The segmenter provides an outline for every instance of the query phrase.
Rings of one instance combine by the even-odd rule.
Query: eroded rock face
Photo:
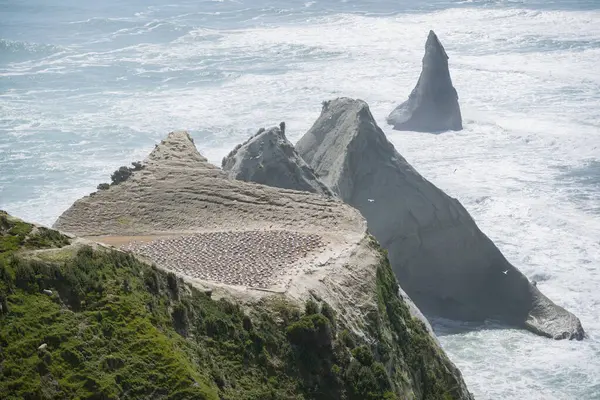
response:
[[[516,268],[509,263],[489,238],[481,232],[470,215],[456,199],[450,197],[419,175],[395,149],[375,122],[366,103],[360,100],[341,98],[325,103],[321,115],[312,127],[296,145],[297,152],[313,167],[319,178],[349,204],[357,208],[367,220],[369,230],[388,251],[392,265],[403,288],[422,311],[427,314],[462,320],[479,320],[495,318],[508,323],[526,327],[535,332],[548,337],[582,339],[584,335],[580,322],[576,317],[548,299]]]
[[[425,53],[422,63],[422,71],[415,87],[411,93],[409,99],[394,109],[388,117],[387,122],[397,130],[411,131],[434,132],[462,129],[462,120],[457,93],[452,84],[448,63],[448,57],[441,43],[434,32],[430,31],[425,47]]]
[[[333,196],[332,192],[316,177],[313,170],[298,155],[293,146],[287,139],[281,127],[274,127],[266,130],[262,129],[247,141],[233,151],[223,159],[222,167],[228,174],[230,178],[282,188],[312,192],[327,196]]]

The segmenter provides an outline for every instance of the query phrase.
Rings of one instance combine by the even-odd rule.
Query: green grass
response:
[[[277,400],[310,399],[383,400],[402,399],[406,384],[427,399],[452,399],[454,395],[448,388],[454,383],[439,363],[440,358],[421,324],[411,318],[406,307],[396,294],[397,284],[384,255],[377,273],[377,296],[379,304],[369,327],[376,342],[355,336],[336,320],[335,311],[325,303],[308,302],[302,309],[279,295],[263,299],[244,310],[238,305],[222,299],[217,301],[171,274],[142,263],[129,254],[100,248],[96,250],[86,246],[39,253],[26,250],[64,247],[70,240],[54,231],[37,230],[2,213],[0,217],[0,240],[3,245],[0,263],[0,399],[172,399]],[[410,378],[401,381],[402,373]]]
[[[384,358],[395,363],[407,365],[409,374],[408,379],[412,381],[412,386],[419,390],[422,399],[439,399],[448,400],[460,398],[456,376],[449,371],[449,361],[433,341],[422,321],[412,316],[407,305],[398,295],[399,286],[387,257],[387,252],[379,245],[375,239],[371,238],[371,246],[381,253],[380,263],[377,269],[377,282],[378,316],[370,326],[379,342],[380,352],[385,354]]]
[[[23,249],[43,249],[60,247],[68,245],[70,242],[69,238],[56,231],[42,227],[36,228],[31,224],[24,222],[12,217],[5,212],[0,210],[0,258],[5,258],[10,253],[16,252]]]

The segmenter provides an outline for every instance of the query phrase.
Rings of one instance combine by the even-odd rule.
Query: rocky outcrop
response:
[[[361,218],[350,208],[330,199],[304,192],[275,188],[228,179],[227,174],[219,168],[211,164],[199,153],[186,132],[172,132],[144,161],[145,168],[134,172],[128,180],[78,200],[58,218],[54,227],[80,236],[158,234],[165,232],[191,232],[210,229],[237,230],[244,226],[251,226],[257,229],[284,229],[292,227],[301,230],[306,226],[311,229],[334,226],[343,231],[346,225],[356,229],[364,224]]]
[[[267,129],[262,129],[243,144],[237,147],[223,160],[222,167],[228,174],[230,178],[287,189],[291,189],[316,193],[326,196],[333,196],[331,190],[318,180],[313,171],[298,155],[293,146],[287,139],[280,126]]]
[[[425,47],[425,54],[422,61],[422,71],[415,87],[407,100],[391,112],[387,119],[388,124],[393,125],[394,129],[407,131],[436,132],[450,130],[462,130],[462,121],[457,92],[453,86],[449,72],[448,57],[441,43],[434,32],[430,30]]]
[[[427,331],[427,327],[411,316],[409,306],[399,294],[399,287],[386,256],[375,240],[366,233],[366,223],[358,211],[336,199],[306,192],[271,187],[229,179],[223,171],[209,164],[197,151],[186,132],[173,132],[144,161],[145,168],[135,172],[126,181],[76,201],[56,222],[55,227],[125,249],[211,292],[213,298],[224,297],[230,299],[261,318],[272,314],[277,322],[247,322],[257,326],[258,333],[268,330],[268,338],[282,338],[280,343],[264,347],[275,351],[291,346],[301,352],[303,359],[313,359],[305,365],[311,370],[301,376],[311,380],[297,386],[333,390],[327,398],[366,398],[367,394],[380,397],[393,395],[403,399],[423,399],[448,397],[466,400],[472,399],[458,371]],[[306,307],[306,314],[297,325],[297,312],[282,310],[282,304],[303,305],[309,298],[327,304],[333,309],[322,311],[329,321],[310,316],[314,307]],[[382,379],[354,376],[355,371],[369,375],[375,371]],[[342,377],[331,387],[325,386],[331,376]],[[362,387],[355,382],[380,382],[373,386]],[[264,309],[264,304],[276,304],[278,311]],[[277,385],[285,383],[288,378],[283,371]],[[339,332],[334,345],[331,332]],[[241,389],[222,387],[222,391]],[[238,392],[230,398],[242,398]],[[338,373],[330,370],[335,363]],[[263,371],[252,364],[258,374]],[[282,320],[287,326],[277,327]]]
[[[313,167],[319,178],[349,204],[357,208],[368,221],[368,229],[388,251],[391,263],[402,287],[425,314],[463,320],[481,320],[492,318],[527,328],[542,335],[557,338],[583,339],[584,334],[580,322],[576,317],[544,296],[519,270],[510,264],[487,236],[481,232],[470,215],[456,199],[450,197],[419,175],[395,149],[375,122],[366,103],[360,100],[341,98],[325,103],[320,116],[313,126],[296,145],[297,152]]]

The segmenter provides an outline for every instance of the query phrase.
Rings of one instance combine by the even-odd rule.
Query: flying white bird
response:
[[[502,271],[506,276],[508,272],[508,271],[507,269],[506,271]]]
[[[374,202],[374,199],[368,199],[369,202]]]

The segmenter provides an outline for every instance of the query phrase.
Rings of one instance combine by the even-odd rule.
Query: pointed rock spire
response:
[[[190,167],[194,165],[204,167],[215,167],[208,163],[207,159],[200,154],[197,149],[191,136],[185,131],[175,131],[168,134],[167,138],[158,143],[153,150],[148,156],[144,163],[155,166],[159,166],[163,168],[168,167],[186,166]]]
[[[449,71],[448,61],[449,57],[435,33],[430,31],[426,42],[422,70],[417,84],[411,93],[409,99],[394,109],[387,119],[388,124],[392,125],[397,130],[407,130],[429,132],[436,132],[450,130],[462,130],[462,120],[457,92],[453,86]]]
[[[390,261],[402,287],[424,313],[458,320],[483,320],[491,318],[524,327],[536,333],[549,337],[583,339],[584,333],[580,321],[573,315],[547,298],[516,268],[508,262],[496,246],[477,226],[472,218],[462,205],[426,180],[398,153],[377,125],[365,101],[340,98],[325,103],[321,114],[313,126],[297,143],[296,150],[314,169],[322,181],[338,194],[342,200],[358,209],[367,221],[369,230],[388,251]]]
[[[312,169],[305,163],[285,136],[285,123],[281,122],[280,127],[274,127],[266,130],[262,128],[252,137],[241,145],[236,147],[228,156],[224,158],[222,164],[223,170],[227,172],[230,178],[287,189],[306,191],[330,197],[334,195],[332,191],[317,178]]]

